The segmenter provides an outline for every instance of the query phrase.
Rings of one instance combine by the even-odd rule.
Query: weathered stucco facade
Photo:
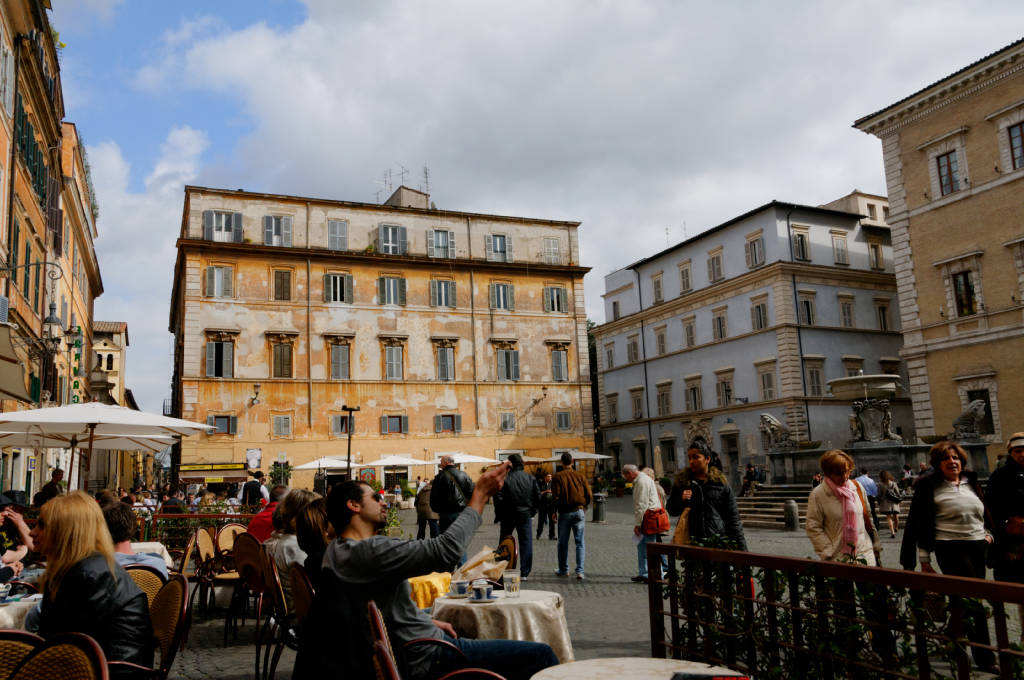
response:
[[[889,195],[904,342],[903,350],[910,376],[916,428],[921,435],[950,433],[953,420],[975,399],[987,401],[989,417],[982,427],[987,440],[997,443],[1024,425],[1024,387],[1020,357],[1024,350],[1024,234],[1019,215],[1024,163],[1024,41],[1019,41],[878,112],[857,121],[854,126],[881,139]],[[998,447],[988,450],[993,464]]]
[[[363,462],[399,453],[425,462],[406,471],[411,478],[432,475],[436,453],[457,451],[493,460],[513,449],[545,458],[562,449],[593,449],[583,286],[586,269],[578,265],[577,223],[462,213],[430,209],[427,195],[401,187],[385,205],[320,200],[187,186],[170,321],[176,340],[173,410],[186,419],[212,422],[224,431],[183,441],[181,462],[243,462],[247,449],[261,449],[264,469],[283,455],[293,466],[346,451],[348,441],[341,406],[359,406],[352,441],[353,460]],[[296,484],[311,486],[313,472],[297,473]]]

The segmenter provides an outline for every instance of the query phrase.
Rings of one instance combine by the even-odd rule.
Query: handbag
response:
[[[669,516],[666,510],[662,507],[657,509],[650,509],[645,511],[643,517],[641,527],[641,532],[645,534],[659,534],[668,533],[670,526]]]
[[[863,513],[863,517],[865,529],[872,542],[872,547],[877,567],[882,567],[881,557],[882,547],[878,533],[871,519],[868,503],[860,483],[854,482],[854,484],[857,489],[862,503]]]
[[[903,495],[901,491],[895,485],[890,483],[886,490],[886,499],[893,503],[899,503],[903,500]]]
[[[683,545],[690,544],[691,538],[689,527],[689,516],[690,508],[684,508],[682,513],[677,523],[672,540],[672,544]]]

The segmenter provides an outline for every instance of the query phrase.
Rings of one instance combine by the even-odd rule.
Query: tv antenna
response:
[[[408,169],[404,167],[400,162],[398,165],[401,169],[398,174],[400,178],[400,186],[403,186],[405,183],[405,176],[409,173]]]
[[[429,167],[424,163],[423,170],[423,180],[422,191],[429,195],[430,193],[430,174]]]

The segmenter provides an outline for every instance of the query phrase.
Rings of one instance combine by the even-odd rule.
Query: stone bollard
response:
[[[605,511],[606,495],[602,493],[594,493],[593,498],[594,506],[593,510],[592,521],[596,523],[605,523]]]
[[[800,528],[799,523],[798,507],[795,500],[790,499],[785,502],[784,513],[785,529],[788,531],[798,531]]]

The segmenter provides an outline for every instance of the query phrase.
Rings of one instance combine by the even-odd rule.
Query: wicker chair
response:
[[[43,638],[31,633],[19,630],[0,630],[0,677],[6,678],[21,662],[27,655],[43,642]]]
[[[264,633],[269,635],[263,657],[264,680],[273,680],[279,660],[285,646],[295,650],[298,646],[298,642],[290,624],[290,615],[277,567],[271,556],[264,549],[263,554],[263,567],[268,592],[271,596],[272,610],[263,626]],[[273,651],[271,657],[271,647]]]
[[[215,539],[217,552],[223,557],[232,555],[234,542],[238,535],[246,533],[247,527],[241,523],[231,522],[220,527],[217,532]]]
[[[151,610],[155,598],[167,580],[160,571],[147,565],[138,564],[125,566],[126,571],[133,580],[147,596],[147,602]]]
[[[248,594],[252,594],[256,600],[256,646],[255,677],[259,678],[261,639],[261,624],[263,612],[264,595],[266,591],[263,562],[263,548],[259,541],[250,534],[246,533],[236,536],[233,548],[233,555],[236,568],[241,577],[238,589],[238,600],[241,605],[242,619],[242,626],[245,622],[245,614],[248,602]]]
[[[25,657],[19,666],[8,676],[8,680],[108,680],[108,670],[105,656],[99,645],[89,636],[78,633],[63,633],[41,643]]]
[[[301,625],[309,611],[315,595],[315,591],[304,567],[294,562],[289,568],[294,612],[297,624]]]
[[[158,680],[165,680],[168,676],[175,657],[185,634],[188,620],[188,584],[182,575],[175,575],[162,586],[150,606],[150,616],[154,633],[160,649],[160,664],[156,669],[150,669],[128,662],[112,660],[109,664],[110,668],[132,669],[141,675],[147,674]]]
[[[215,587],[220,586],[235,586],[240,580],[238,572],[233,570],[225,570],[221,554],[217,550],[214,539],[209,531],[204,529],[199,529],[196,533],[197,569],[196,576],[200,586],[200,599],[204,612],[208,612],[215,595]],[[227,634],[231,619],[229,614],[225,629],[225,646]]]
[[[196,578],[196,573],[195,569],[190,569],[190,565],[195,555],[197,539],[194,532],[186,544],[184,551],[169,551],[173,554],[180,553],[181,559],[177,569],[171,572],[180,574],[190,581]]]
[[[382,615],[374,601],[370,600],[367,605],[368,615],[373,640],[374,664],[377,680],[401,680],[394,654]],[[475,668],[464,668],[453,671],[441,676],[438,680],[479,678],[483,680],[506,680],[503,676],[485,669]],[[465,661],[466,657],[458,647],[445,640],[429,638],[421,638],[408,641],[405,648],[421,644],[430,644],[450,649],[456,656]]]
[[[495,559],[500,560],[508,560],[507,568],[513,569],[517,567],[518,547],[515,535],[509,535],[502,538],[494,552]]]

